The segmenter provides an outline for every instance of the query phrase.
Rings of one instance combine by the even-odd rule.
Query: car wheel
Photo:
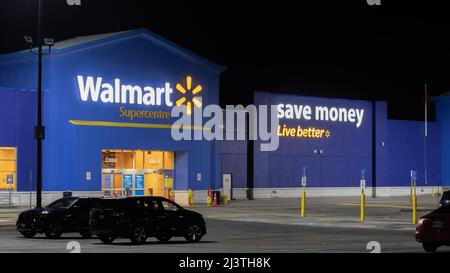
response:
[[[144,225],[139,224],[139,225],[134,226],[131,230],[130,235],[130,240],[135,244],[143,244],[146,242],[147,238],[147,232]]]
[[[90,238],[92,237],[92,233],[91,233],[87,230],[83,230],[85,231],[81,231],[80,234],[83,238]]]
[[[156,236],[157,240],[159,240],[161,242],[168,242],[172,237],[172,236],[165,234],[160,234]]]
[[[33,238],[36,234],[36,232],[34,231],[25,231],[23,232],[19,232],[26,238]]]
[[[62,233],[62,226],[59,222],[55,221],[48,223],[45,233],[46,237],[50,239],[57,239],[61,237]]]
[[[105,234],[107,235],[98,235],[98,237],[102,242],[106,244],[110,244],[115,240],[115,236],[110,234]]]
[[[432,253],[436,252],[436,251],[439,246],[437,244],[433,243],[423,243],[423,247],[426,252]]]
[[[195,225],[188,226],[190,227],[186,230],[185,239],[189,242],[199,242],[203,236],[203,234],[201,228],[197,225],[193,224]]]

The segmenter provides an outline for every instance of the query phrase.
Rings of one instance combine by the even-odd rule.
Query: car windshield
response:
[[[450,200],[450,192],[448,191],[446,192],[444,192],[442,198],[442,200]]]
[[[67,208],[74,204],[78,199],[74,198],[62,198],[64,199],[60,199],[52,203],[45,207],[48,208],[56,209],[61,208]]]

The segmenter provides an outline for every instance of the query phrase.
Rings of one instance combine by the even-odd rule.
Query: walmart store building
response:
[[[419,193],[431,192],[430,185],[450,185],[450,143],[446,137],[450,132],[450,97],[435,98],[437,106],[437,122],[430,123],[425,158],[424,122],[390,120],[387,116],[387,102],[376,102],[306,97],[266,92],[254,92],[254,105],[277,105],[280,117],[280,146],[276,152],[260,152],[260,142],[234,141],[216,142],[200,141],[173,141],[170,128],[174,120],[170,118],[171,108],[178,103],[190,108],[219,103],[219,76],[224,69],[146,30],[135,30],[125,32],[77,38],[57,43],[50,57],[44,58],[44,124],[46,128],[43,155],[44,164],[43,177],[44,203],[59,197],[62,191],[71,190],[80,195],[119,196],[125,194],[175,196],[176,202],[187,203],[187,189],[193,189],[195,201],[205,201],[207,189],[221,190],[235,199],[251,197],[259,198],[298,197],[301,178],[306,168],[310,196],[358,195],[361,171],[365,169],[368,191],[378,195],[404,195],[409,194],[410,170],[418,170]],[[27,51],[0,56],[0,199],[0,203],[11,189],[14,203],[28,204],[31,200],[29,192],[35,190],[36,144],[33,133],[36,122],[36,57]]]
[[[198,107],[196,100],[200,98],[203,104],[219,104],[219,77],[223,68],[181,48],[146,30],[135,30],[119,33],[77,38],[55,44],[50,57],[44,58],[44,88],[43,121],[46,128],[46,136],[43,146],[43,180],[44,202],[60,197],[62,191],[70,190],[82,195],[123,195],[126,191],[132,195],[174,195],[180,201],[187,199],[187,189],[206,192],[208,188],[219,188],[220,174],[219,143],[203,141],[176,141],[172,139],[170,127],[174,121],[170,116],[172,106],[183,103],[188,108]],[[36,143],[33,133],[36,118],[36,83],[37,57],[26,51],[5,55],[0,57],[0,167],[0,188],[4,190],[13,189],[15,202],[29,203],[29,191],[35,188]]]

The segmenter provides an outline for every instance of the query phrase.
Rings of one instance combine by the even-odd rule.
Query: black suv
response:
[[[43,208],[36,208],[22,212],[19,216],[16,225],[17,230],[25,237],[30,238],[34,237],[38,233],[45,233],[46,237],[52,239],[58,239],[63,233],[70,232],[79,232],[83,237],[88,238],[93,235],[89,232],[89,220],[90,212],[101,198],[88,198],[70,197],[60,199]]]
[[[120,198],[104,199],[91,211],[90,222],[90,232],[98,236],[103,243],[112,243],[117,237],[128,238],[135,244],[143,244],[148,237],[155,237],[162,242],[167,242],[173,237],[184,237],[189,242],[198,242],[206,233],[206,226],[202,215],[198,213],[184,209],[174,202],[162,197],[129,197],[125,198]]]

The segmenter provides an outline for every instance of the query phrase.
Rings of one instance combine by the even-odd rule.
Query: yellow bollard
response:
[[[417,196],[413,196],[413,219],[412,221],[415,226],[417,223]]]
[[[301,205],[301,218],[304,218],[305,216],[306,199],[306,190],[304,189],[302,190]]]
[[[432,198],[435,198],[435,190],[433,185],[431,191],[432,189]]]
[[[410,201],[412,204],[413,200],[413,185],[411,182],[410,191]]]
[[[365,220],[365,194],[363,189],[361,192],[361,200],[360,204],[361,208],[360,213],[360,218],[363,223]]]
[[[194,204],[193,194],[193,190],[189,189],[188,192],[188,200],[189,206],[193,206]]]
[[[222,195],[222,204],[227,205],[228,203],[228,197],[224,195],[223,197]]]

